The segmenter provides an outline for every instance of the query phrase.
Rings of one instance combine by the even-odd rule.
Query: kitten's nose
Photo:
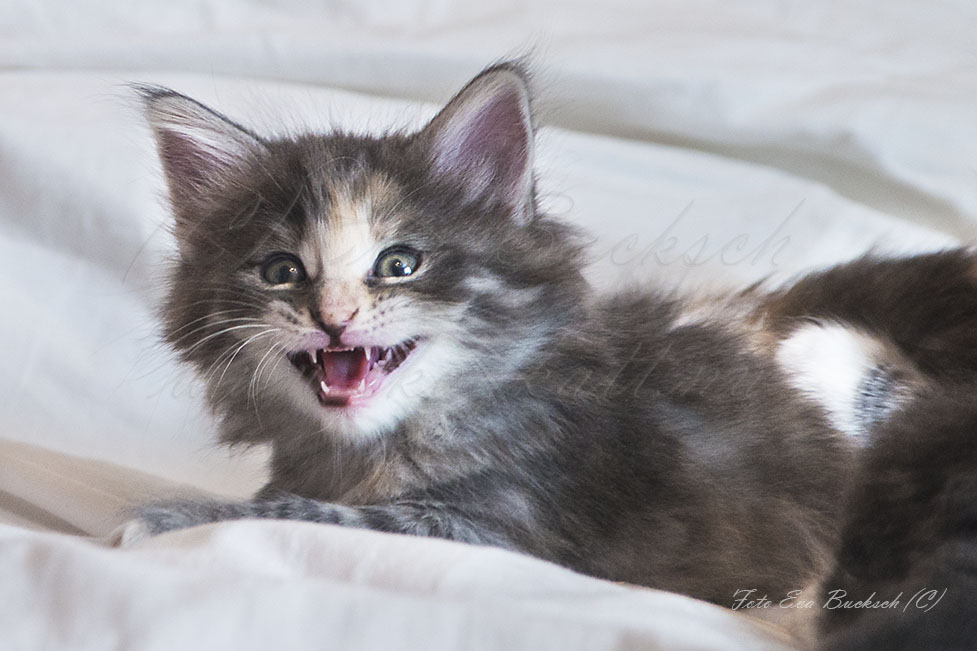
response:
[[[332,345],[338,345],[340,337],[359,312],[359,307],[344,318],[338,315],[336,310],[324,310],[318,320],[318,325],[332,340]]]

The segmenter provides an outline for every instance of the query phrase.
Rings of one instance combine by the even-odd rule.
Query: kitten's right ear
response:
[[[228,180],[245,165],[265,149],[265,144],[257,135],[197,101],[166,88],[140,85],[137,90],[142,97],[148,121],[153,131],[177,222],[177,238],[182,240],[188,226],[208,210],[226,190]]]
[[[524,68],[517,62],[507,62],[488,68],[468,83],[420,133],[421,142],[426,146],[433,170],[438,176],[450,179],[464,189],[467,200],[483,200],[504,207],[518,223],[525,224],[534,217],[534,187],[533,168],[534,134],[528,76]]]

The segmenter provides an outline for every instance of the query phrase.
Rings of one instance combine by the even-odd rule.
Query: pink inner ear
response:
[[[523,201],[528,190],[526,176],[530,162],[530,132],[522,94],[517,88],[504,88],[470,113],[452,116],[451,124],[441,135],[439,165],[443,171],[454,175],[471,188],[473,196],[493,195],[507,205],[514,206]]]
[[[471,123],[471,127],[464,136],[460,148],[461,152],[467,151],[481,159],[494,162],[499,172],[514,171],[516,177],[521,177],[525,169],[528,135],[519,95],[511,92],[494,98],[481,109]],[[471,163],[479,163],[478,158]]]
[[[219,157],[195,144],[192,139],[181,134],[166,130],[161,130],[157,136],[159,151],[174,189],[184,193],[188,187],[198,186],[213,176],[222,162]]]

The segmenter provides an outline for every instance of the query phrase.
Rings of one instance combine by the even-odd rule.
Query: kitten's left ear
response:
[[[485,70],[464,87],[421,132],[435,174],[446,177],[463,187],[469,200],[485,200],[511,211],[513,218],[522,223],[527,223],[534,217],[533,180],[534,137],[528,84],[524,70],[516,63],[504,63]]]
[[[137,86],[136,90],[142,95],[149,123],[153,131],[168,186],[176,223],[176,235],[181,246],[188,245],[199,219],[209,213],[225,196],[229,182],[265,150],[265,144],[258,136],[219,113],[192,99],[169,89],[149,86]]]

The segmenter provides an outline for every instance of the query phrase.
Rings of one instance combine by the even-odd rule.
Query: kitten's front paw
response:
[[[136,543],[153,535],[148,524],[142,520],[137,518],[124,523],[115,529],[109,536],[108,543],[114,547],[128,547]]]
[[[204,501],[185,501],[153,504],[140,507],[133,513],[134,517],[120,526],[110,535],[109,543],[117,547],[126,547],[145,539],[162,533],[186,528],[215,521],[221,519],[219,509],[215,503]]]

